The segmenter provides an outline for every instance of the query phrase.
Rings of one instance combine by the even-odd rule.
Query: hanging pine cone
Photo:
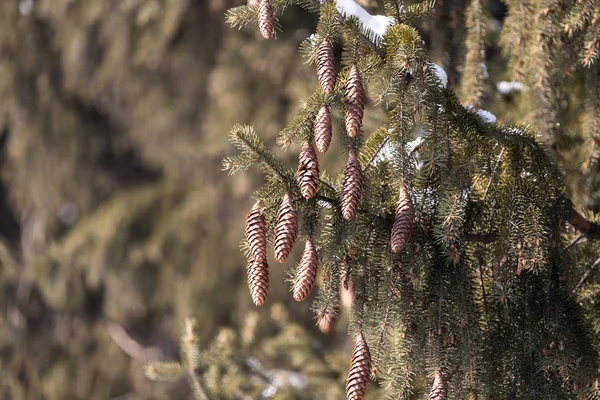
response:
[[[349,220],[354,219],[362,196],[363,188],[363,173],[359,162],[358,161],[358,152],[356,149],[352,149],[349,154],[348,162],[345,169],[342,193],[342,211],[344,219]]]
[[[434,381],[431,388],[428,398],[428,400],[447,400],[447,390],[445,382],[442,374],[440,370],[437,370],[435,374]]]
[[[391,243],[392,251],[397,253],[402,251],[409,240],[412,232],[414,215],[414,210],[412,202],[406,186],[403,183],[400,188],[399,198],[396,209],[395,218],[392,229],[391,238]]]
[[[259,202],[256,202],[251,210],[246,217],[245,233],[249,246],[251,255],[256,262],[263,262],[266,258],[266,249],[267,245],[266,236],[266,226],[265,221],[261,213]]]
[[[359,335],[353,351],[349,372],[346,384],[346,392],[347,400],[362,400],[366,391],[367,385],[369,381],[371,368],[371,358],[368,346],[362,334]]]
[[[320,109],[315,120],[314,126],[315,138],[316,145],[319,151],[323,153],[327,151],[331,141],[332,135],[332,121],[331,114],[327,106],[323,104]]]
[[[325,93],[329,94],[332,93],[335,87],[337,77],[337,73],[335,67],[335,61],[333,49],[333,43],[328,39],[324,39],[319,46],[317,50],[316,59],[317,76],[320,84]]]
[[[282,263],[287,259],[296,241],[298,230],[298,221],[297,214],[290,195],[286,193],[283,198],[282,202],[277,211],[277,221],[274,232],[274,250],[276,260]]]
[[[266,260],[261,262],[257,262],[251,257],[248,262],[247,268],[248,278],[248,283],[252,299],[256,306],[261,306],[265,303],[267,296],[269,284],[269,268]]]
[[[266,39],[271,39],[273,35],[274,29],[274,14],[271,2],[271,0],[260,0],[258,11],[258,23],[259,29],[262,35]]]
[[[338,306],[332,306],[328,308],[323,312],[318,313],[318,326],[320,331],[325,334],[329,333],[333,329],[335,322],[337,318],[337,315],[339,308]]]
[[[299,264],[298,269],[293,286],[293,296],[296,301],[303,301],[311,290],[314,284],[316,278],[318,258],[316,248],[311,238],[308,238]]]
[[[350,137],[356,137],[359,133],[363,118],[364,106],[364,99],[365,95],[359,70],[357,65],[353,64],[351,68],[350,74],[346,83],[346,102],[345,123],[347,132]]]
[[[302,195],[307,199],[314,197],[318,191],[319,183],[319,169],[317,156],[311,143],[307,141],[302,146],[299,156],[299,163],[297,173],[298,182]]]

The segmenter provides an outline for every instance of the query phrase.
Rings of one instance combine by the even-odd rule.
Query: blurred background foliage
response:
[[[269,302],[261,309],[254,309],[247,291],[244,256],[238,249],[243,235],[244,217],[253,202],[251,195],[262,178],[257,170],[229,178],[221,169],[221,159],[233,153],[226,135],[233,123],[253,124],[283,161],[295,165],[297,151],[281,152],[273,142],[300,102],[316,88],[315,67],[306,65],[296,49],[316,26],[315,16],[293,7],[279,21],[284,28],[275,41],[263,41],[254,26],[239,32],[224,25],[224,10],[240,3],[229,0],[7,0],[0,3],[0,398],[18,399],[188,398],[191,394],[187,382],[156,384],[144,378],[143,366],[146,361],[178,360],[178,342],[186,317],[196,318],[198,339],[203,349],[214,340],[228,341],[236,357],[252,356],[230,371],[221,384],[239,388],[234,398],[341,398],[352,343],[347,339],[344,314],[332,334],[319,333],[309,303],[295,304],[290,295],[285,271],[299,256],[290,257],[289,265],[273,267]],[[505,10],[501,1],[491,1],[487,32],[488,86],[482,106],[494,112],[501,120],[534,122],[534,99],[526,99],[526,92],[500,93],[495,84],[504,78],[505,63],[498,43]],[[420,26],[434,61],[446,68],[451,86],[458,87],[463,59],[465,0],[438,0],[435,15]],[[580,154],[585,142],[574,137],[555,148],[576,203],[598,212],[600,198],[588,188],[597,171],[578,168],[586,162]],[[345,161],[341,150],[328,152],[322,167],[337,172]],[[577,97],[584,85],[578,81],[565,120],[577,127]],[[379,125],[382,114],[369,112],[364,131]],[[262,380],[245,382],[259,362]],[[361,4],[373,12],[382,12],[375,1],[363,0]],[[594,294],[587,307],[594,314]]]

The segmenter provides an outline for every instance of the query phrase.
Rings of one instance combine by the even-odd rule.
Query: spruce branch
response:
[[[195,394],[200,400],[209,400],[196,374],[196,370],[199,366],[199,351],[198,340],[194,332],[196,320],[192,319],[187,319],[185,322],[184,332],[181,339],[181,345],[182,359]]]
[[[571,203],[568,209],[568,221],[575,229],[584,234],[589,238],[595,240],[600,239],[600,226],[597,224],[584,218],[575,208]]]
[[[243,125],[235,125],[230,132],[231,142],[240,150],[240,154],[232,157],[228,157],[223,160],[223,170],[228,170],[230,175],[246,170],[251,166],[257,163],[260,163],[280,178],[285,183],[294,182],[294,173],[288,170],[276,159],[259,138],[251,126]]]

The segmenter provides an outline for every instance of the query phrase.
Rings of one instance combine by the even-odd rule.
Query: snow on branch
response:
[[[476,109],[471,105],[467,105],[467,110],[471,110],[475,112],[484,122],[489,123],[495,123],[497,119],[495,115],[490,112],[486,110],[480,109]]]
[[[337,9],[340,14],[346,18],[355,17],[358,19],[362,26],[363,33],[371,40],[376,43],[382,40],[383,36],[388,28],[395,23],[395,18],[383,15],[372,15],[352,0],[337,0]]]
[[[433,63],[429,63],[431,69],[434,74],[438,79],[440,82],[440,87],[445,88],[447,87],[448,79],[447,73],[445,71],[442,67],[437,64]]]

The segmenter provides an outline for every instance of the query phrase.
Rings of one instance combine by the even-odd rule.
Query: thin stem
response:
[[[593,269],[600,264],[600,258],[599,256],[594,262],[586,271],[579,281],[574,289],[573,289],[572,293],[575,293],[585,282],[589,277]]]

